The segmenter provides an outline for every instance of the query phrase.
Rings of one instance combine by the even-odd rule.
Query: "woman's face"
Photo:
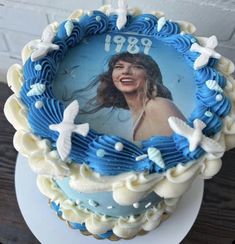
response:
[[[114,66],[112,74],[112,79],[116,88],[122,92],[125,93],[131,93],[141,91],[144,89],[145,83],[147,79],[147,75],[145,70],[143,66],[139,64],[135,64],[120,60],[121,61],[117,61],[117,62]]]

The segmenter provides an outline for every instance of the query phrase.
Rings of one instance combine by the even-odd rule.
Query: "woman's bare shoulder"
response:
[[[162,107],[166,108],[170,107],[175,106],[173,102],[170,100],[165,98],[159,97],[157,97],[148,101],[147,106],[149,109],[153,109],[160,108],[160,106],[164,106]]]
[[[147,106],[147,110],[152,113],[161,112],[161,114],[166,114],[164,115],[168,117],[171,116],[176,116],[180,118],[185,119],[183,115],[177,106],[170,100],[165,98],[159,97],[154,98],[156,99],[152,99],[148,102]]]

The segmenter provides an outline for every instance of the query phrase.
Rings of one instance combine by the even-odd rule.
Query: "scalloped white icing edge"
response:
[[[128,238],[133,237],[138,234],[140,230],[150,231],[156,228],[160,224],[163,219],[163,213],[172,213],[176,209],[179,198],[173,199],[162,200],[158,205],[151,208],[137,217],[132,216],[115,218],[116,217],[106,217],[105,215],[93,213],[89,212],[89,211],[78,206],[73,202],[67,198],[61,190],[56,184],[51,177],[41,176],[37,176],[37,183],[38,187],[42,193],[50,199],[54,201],[59,204],[62,211],[62,218],[65,220],[77,223],[85,223],[88,231],[93,234],[103,234],[112,229],[113,233],[118,236],[122,238]]]
[[[14,65],[9,68],[7,76],[8,84],[14,93],[7,101],[4,107],[4,112],[7,118],[17,130],[14,137],[14,145],[17,150],[29,159],[29,164],[33,171],[40,175],[46,175],[49,177],[61,178],[75,175],[72,167],[68,165],[60,159],[56,151],[51,151],[50,142],[33,135],[27,120],[27,110],[19,98],[19,93],[24,81],[22,74],[22,66],[18,65]],[[216,158],[211,155],[206,154],[196,162],[188,163],[184,166],[180,164],[175,167],[168,170],[164,173],[164,178],[160,180],[154,179],[156,184],[151,184],[153,179],[149,180],[148,184],[145,184],[145,190],[148,192],[154,191],[161,196],[167,199],[176,199],[182,195],[191,185],[194,178],[199,175],[205,179],[210,178],[220,170],[222,162],[220,158]],[[232,103],[232,111],[223,119],[224,125],[223,130],[212,138],[221,143],[228,150],[235,146],[235,81],[231,75],[234,71],[234,64],[228,59],[223,57],[218,61],[217,69],[225,75],[228,80],[228,84],[223,92],[230,98]],[[110,176],[109,189],[113,190],[116,201],[121,203],[126,202],[132,202],[137,199],[135,195],[133,198],[133,192],[136,191],[130,179],[136,179],[137,186],[142,186],[141,174],[133,173],[126,179],[126,173],[119,175],[118,180],[115,181],[115,177]],[[106,176],[102,177],[88,169],[90,172],[89,177],[83,174],[79,176],[80,181],[86,182],[86,186],[99,185],[100,189],[107,189],[107,184],[98,182],[100,179],[107,180]],[[52,196],[55,189],[44,183],[44,187],[39,185],[40,190],[52,200],[57,198]],[[192,33],[196,30],[192,24],[185,22],[179,22],[182,32]],[[22,51],[22,60],[24,64],[31,54],[33,50],[26,44]],[[74,12],[69,19],[76,19],[85,12],[80,10]],[[77,212],[72,209],[72,215],[65,212],[65,219],[73,221],[73,214]],[[70,183],[74,189],[78,189],[77,184],[77,180],[72,177]],[[200,44],[205,43],[206,37],[196,37]],[[114,228],[114,233],[119,233],[119,236],[131,237],[123,234]],[[163,16],[162,12],[155,12],[156,17]],[[132,199],[120,197],[122,195],[129,196],[131,192]],[[100,9],[107,13],[108,9],[104,7]],[[138,193],[142,198],[146,195],[140,192]],[[68,202],[59,198],[63,204]],[[157,174],[147,176],[155,178]],[[68,207],[63,207],[66,212]],[[90,218],[95,215],[90,213]],[[94,232],[93,227],[88,227]],[[90,226],[90,220],[86,223]],[[134,10],[139,14],[138,9]],[[77,165],[80,168],[85,167]],[[51,190],[50,194],[46,192]]]

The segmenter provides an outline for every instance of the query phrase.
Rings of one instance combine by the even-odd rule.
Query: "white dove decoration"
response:
[[[69,104],[64,111],[63,115],[63,119],[61,123],[57,124],[53,124],[48,127],[52,130],[59,132],[59,136],[56,143],[58,153],[62,160],[65,160],[68,156],[71,150],[72,145],[71,140],[73,131],[74,132],[86,137],[89,131],[89,124],[87,123],[76,125],[78,124],[74,124],[74,121],[79,111],[79,104],[77,100],[74,100],[73,102]]]
[[[50,51],[57,50],[59,49],[59,45],[55,44],[52,43],[56,34],[53,29],[52,25],[48,25],[43,31],[41,40],[35,40],[30,42],[29,45],[31,48],[36,49],[32,52],[31,56],[31,60],[33,61],[36,61],[46,56]]]
[[[206,126],[204,122],[196,118],[193,122],[194,128],[191,127],[182,120],[178,118],[174,117],[169,117],[168,122],[172,130],[176,133],[188,139],[189,145],[189,151],[192,152],[199,146],[200,146],[208,153],[215,154],[219,154],[224,152],[224,149],[219,143],[212,139],[203,135],[202,131],[205,127]]]
[[[125,25],[127,21],[128,7],[128,3],[127,5],[126,0],[119,0],[118,3],[118,10],[117,8],[114,12],[118,14],[116,25],[119,30],[123,28]]]
[[[212,36],[208,38],[206,42],[206,46],[204,47],[201,46],[197,43],[192,44],[190,51],[200,53],[200,56],[195,60],[194,65],[194,69],[197,70],[205,66],[208,62],[211,57],[218,59],[222,58],[220,57],[222,56],[213,49],[218,45],[218,42],[216,36]]]

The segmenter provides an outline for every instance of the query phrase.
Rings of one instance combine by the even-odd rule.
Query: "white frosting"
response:
[[[193,34],[196,30],[196,27],[191,23],[184,21],[176,21],[176,24],[177,22],[180,26],[181,32],[189,34]]]
[[[8,70],[7,75],[7,79],[8,85],[15,94],[17,96],[19,96],[19,93],[24,81],[23,76],[23,71],[22,66],[18,64],[13,64]]]
[[[38,174],[42,174],[47,175],[54,176],[58,178],[62,177],[69,176],[70,172],[68,165],[61,161],[57,152],[55,151],[51,151],[51,144],[48,140],[44,139],[43,140],[39,138],[30,132],[26,132],[22,130],[20,130],[15,133],[13,142],[15,147],[20,153],[28,158],[29,164],[33,171],[34,171]]]
[[[163,213],[166,212],[170,213],[173,212],[177,205],[178,199],[170,199],[164,202],[164,200],[157,205],[150,208],[144,213],[137,217],[132,216],[115,218],[113,217],[107,217],[103,215],[90,212],[85,209],[83,209],[78,206],[73,202],[67,199],[66,198],[51,177],[42,176],[38,176],[37,180],[37,184],[40,191],[50,199],[60,204],[61,209],[63,213],[62,216],[65,220],[78,223],[85,223],[87,230],[93,234],[102,234],[112,229],[115,234],[122,238],[129,238],[135,236],[141,230],[150,231],[157,227],[160,223],[163,218]]]
[[[4,106],[4,113],[8,121],[13,125],[16,130],[23,130],[28,131],[30,127],[29,123],[28,125],[27,114],[27,110],[23,103],[21,101],[17,96],[13,94],[7,100]]]

